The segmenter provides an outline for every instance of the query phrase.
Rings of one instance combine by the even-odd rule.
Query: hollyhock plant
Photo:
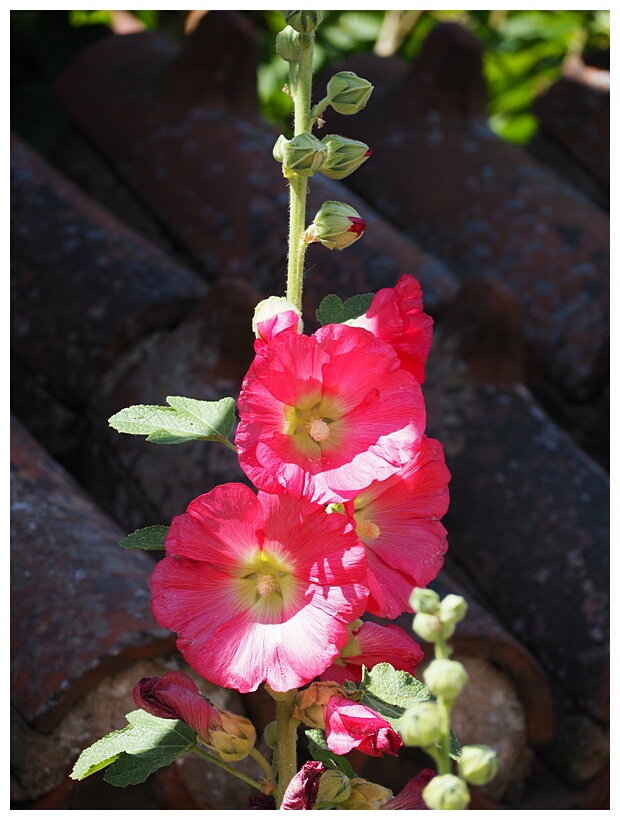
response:
[[[286,495],[256,494],[245,485],[232,483],[220,486],[191,502],[186,513],[173,519],[166,541],[166,557],[156,566],[151,583],[154,614],[160,624],[178,633],[178,646],[188,663],[208,681],[243,692],[253,691],[264,681],[279,693],[305,685],[328,666],[348,639],[347,625],[364,611],[367,597],[365,554],[351,527],[342,516],[328,515],[321,506]]]
[[[422,290],[419,283],[413,276],[406,274],[401,277],[394,288],[383,288],[376,293],[366,314],[346,323],[352,326],[365,328],[393,346],[400,360],[402,368],[409,371],[421,385],[425,378],[425,366],[431,346],[432,340],[433,319],[423,312]]]
[[[326,325],[310,337],[295,333],[281,333],[257,354],[243,383],[238,405],[240,420],[235,440],[241,465],[246,474],[259,489],[278,493],[287,492],[296,497],[304,496],[320,503],[339,502],[352,499],[377,479],[385,479],[405,465],[415,453],[425,428],[425,409],[419,385],[411,375],[400,368],[398,359],[392,347],[365,330],[344,325]]]
[[[396,755],[398,750],[402,745],[402,740],[392,728],[389,722],[374,711],[360,703],[335,695],[328,702],[324,712],[326,742],[332,752],[343,756],[354,748],[370,756],[381,757],[385,754]]]
[[[437,441],[424,436],[416,455],[404,467],[384,481],[377,481],[344,506],[346,512],[355,521],[357,535],[366,547],[369,567],[368,583],[370,590],[368,613],[393,620],[404,611],[413,612],[409,600],[413,587],[426,587],[437,575],[442,566],[447,546],[446,531],[439,519],[446,513],[449,502],[448,483],[451,475],[446,467],[442,445]]]
[[[320,677],[322,681],[332,681],[339,683],[362,680],[362,665],[370,671],[376,664],[388,662],[396,669],[405,671],[414,676],[417,665],[425,657],[418,643],[401,628],[393,624],[381,625],[370,621],[364,622],[357,621],[349,627],[351,637],[336,660]]]

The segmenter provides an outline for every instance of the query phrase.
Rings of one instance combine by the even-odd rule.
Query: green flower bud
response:
[[[425,747],[435,744],[441,737],[443,732],[442,719],[438,705],[434,702],[422,702],[409,707],[403,714],[398,723],[398,730],[405,746],[414,746]]]
[[[250,720],[217,707],[222,723],[221,729],[211,730],[208,747],[214,750],[221,759],[227,762],[241,760],[248,756],[256,741],[256,730]]]
[[[277,141],[273,151],[275,158],[283,163],[283,172],[286,177],[296,174],[303,177],[310,177],[320,170],[322,164],[327,155],[327,148],[315,137],[306,133],[301,133],[290,140],[280,137]]]
[[[463,620],[467,612],[468,607],[467,603],[463,597],[449,593],[441,602],[440,607],[440,618],[443,623],[455,624]]]
[[[330,249],[342,249],[359,239],[366,227],[366,222],[355,209],[343,203],[335,201],[326,201],[317,213],[312,223],[305,232],[304,239],[305,243],[319,242]]]
[[[442,636],[442,625],[438,615],[422,612],[418,612],[415,616],[413,622],[413,629],[419,637],[430,643],[436,643]]]
[[[345,115],[352,115],[362,110],[366,105],[373,89],[373,85],[366,80],[359,77],[353,72],[344,71],[336,74],[329,81],[327,87],[327,96],[328,102],[336,112]]]
[[[424,680],[429,690],[437,697],[442,697],[451,701],[457,698],[468,680],[468,675],[463,665],[457,661],[446,659],[435,659],[429,665],[423,673]]]
[[[335,135],[329,135],[322,139],[322,144],[327,147],[327,156],[321,167],[321,173],[328,178],[339,180],[349,175],[362,165],[372,153],[371,149],[363,142]]]
[[[434,777],[427,785],[422,792],[422,796],[429,809],[434,810],[462,810],[466,808],[470,799],[470,794],[466,784],[463,780],[456,776],[451,774],[442,775]]]
[[[265,728],[263,736],[265,742],[269,748],[275,750],[278,745],[278,728],[277,721],[274,720],[268,724]]]
[[[299,33],[290,26],[288,26],[277,34],[275,48],[276,52],[281,58],[290,63],[295,63],[299,61],[301,53],[301,47],[299,41]]]
[[[324,771],[320,778],[319,785],[318,799],[326,803],[340,803],[346,800],[351,796],[352,790],[350,782],[344,773],[333,769],[329,769]]]
[[[367,781],[362,778],[355,778],[350,781],[352,791],[350,797],[339,804],[339,809],[352,810],[373,810],[378,809],[390,800],[394,796],[391,790],[378,784]]]
[[[430,589],[416,587],[413,591],[410,597],[409,602],[414,611],[418,613],[435,614],[439,612],[440,606],[440,597],[436,592]]]
[[[286,23],[296,31],[302,34],[307,34],[315,30],[322,21],[324,16],[324,11],[318,11],[297,10],[293,11],[283,11],[283,13]]]
[[[479,786],[485,785],[496,775],[498,767],[497,757],[493,749],[486,745],[482,744],[462,746],[458,767],[460,776],[469,783]]]

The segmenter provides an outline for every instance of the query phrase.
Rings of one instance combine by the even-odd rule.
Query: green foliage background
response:
[[[488,116],[491,128],[503,138],[517,144],[526,144],[536,131],[537,123],[531,109],[532,100],[560,77],[562,64],[569,55],[609,50],[610,11],[506,11],[350,11],[327,11],[318,32],[316,51],[317,71],[335,64],[348,55],[373,51],[413,59],[419,51],[430,30],[441,21],[457,22],[471,30],[484,44],[483,69],[487,84]],[[108,35],[113,23],[113,11],[11,11],[11,68],[12,126],[44,152],[52,140],[61,115],[48,91],[52,81],[79,51],[101,36]],[[274,53],[275,34],[284,27],[284,19],[280,11],[245,11],[255,22],[259,37],[260,59],[258,74],[258,90],[264,116],[286,133],[290,127],[292,104],[281,89],[287,80],[287,65]],[[173,36],[182,37],[185,11],[131,11],[145,27],[162,29]]]

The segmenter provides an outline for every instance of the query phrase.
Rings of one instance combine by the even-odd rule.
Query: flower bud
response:
[[[321,167],[321,173],[328,178],[339,180],[348,176],[363,164],[372,152],[368,145],[360,141],[347,138],[336,135],[328,135],[320,142],[327,147],[327,156]]]
[[[359,77],[353,72],[343,71],[334,75],[327,84],[327,96],[329,103],[336,112],[345,115],[351,115],[360,111],[365,107],[373,89],[372,84],[366,80]]]
[[[222,724],[221,730],[211,731],[208,746],[225,762],[241,760],[248,756],[256,741],[256,730],[250,720],[217,707]]]
[[[414,611],[418,613],[437,614],[440,609],[440,597],[434,590],[416,587],[413,591],[410,597],[409,602]]]
[[[252,323],[252,329],[257,339],[268,342],[276,335],[283,330],[294,330],[298,332],[303,332],[303,322],[297,309],[284,297],[272,296],[258,303],[255,308]]]
[[[359,216],[356,210],[346,204],[335,201],[326,201],[317,213],[313,222],[305,232],[304,239],[306,243],[319,242],[329,249],[342,249],[359,239],[366,227],[366,221]]]
[[[482,744],[462,746],[458,767],[460,776],[469,783],[479,786],[485,785],[496,775],[498,767],[497,757],[493,749],[486,745]]]
[[[287,25],[292,27],[296,31],[302,34],[307,34],[315,30],[322,21],[324,16],[324,11],[294,10],[296,11],[282,11]]]
[[[278,743],[278,728],[277,721],[274,720],[266,726],[263,734],[263,738],[268,747],[273,750],[277,749]]]
[[[352,790],[349,798],[339,804],[338,808],[348,810],[371,810],[378,809],[390,800],[394,796],[391,790],[378,784],[367,781],[362,778],[355,778],[349,781]]]
[[[463,665],[457,661],[446,659],[435,659],[429,665],[423,673],[424,680],[430,692],[437,697],[441,697],[451,701],[457,698],[468,680],[468,675]]]
[[[443,624],[449,623],[454,625],[463,620],[467,612],[468,607],[467,603],[463,597],[449,593],[441,602],[440,607],[440,618]]]
[[[297,694],[293,703],[293,717],[311,728],[325,729],[324,711],[327,704],[333,695],[345,696],[344,690],[333,682],[314,682]]]
[[[426,747],[435,744],[441,737],[443,732],[442,719],[438,706],[433,702],[424,702],[412,705],[402,715],[398,723],[398,731],[405,745],[412,746]]]
[[[326,803],[340,803],[346,800],[351,796],[352,790],[349,778],[342,772],[338,770],[330,769],[322,773],[319,785],[319,790],[318,797],[319,801]]]
[[[442,625],[438,615],[422,612],[418,612],[415,616],[413,622],[413,630],[425,641],[432,643],[437,642],[442,636]]]
[[[322,164],[327,155],[327,148],[315,137],[310,134],[302,133],[287,141],[282,135],[277,141],[273,150],[273,154],[277,161],[281,161],[283,165],[283,173],[288,178],[293,174],[304,177],[310,177],[320,170]]]
[[[445,774],[433,778],[424,789],[422,793],[423,799],[430,810],[462,810],[466,808],[470,799],[470,794],[466,784],[463,780],[456,776],[451,774]]]
[[[301,47],[299,43],[299,33],[290,26],[288,26],[278,33],[276,37],[275,49],[277,54],[283,59],[290,63],[295,63],[299,61],[301,53]]]

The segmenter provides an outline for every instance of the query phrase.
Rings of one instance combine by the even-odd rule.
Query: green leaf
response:
[[[165,541],[169,528],[168,526],[160,525],[155,525],[139,529],[130,534],[120,542],[120,546],[126,549],[161,550],[165,549]]]
[[[405,671],[395,669],[388,663],[381,663],[374,666],[371,672],[363,666],[362,682],[357,687],[363,691],[360,702],[377,712],[391,724],[395,731],[399,731],[399,719],[407,708],[416,703],[436,700],[425,685]],[[457,760],[460,756],[460,745],[454,733],[450,729],[450,756]]]
[[[70,777],[75,780],[81,780],[108,766],[104,780],[112,785],[123,787],[140,783],[156,770],[171,763],[182,755],[192,750],[196,742],[196,733],[182,721],[166,719],[153,716],[139,709],[126,715],[129,725],[102,738],[82,752],[77,761]]]
[[[351,765],[347,759],[330,751],[327,745],[323,732],[318,729],[307,729],[305,733],[309,743],[309,752],[312,759],[321,762],[329,768],[339,770],[349,778],[356,777]]]
[[[379,663],[370,671],[364,667],[362,681],[358,688],[362,690],[361,702],[387,719],[396,730],[399,718],[408,707],[414,704],[434,699],[428,689],[423,683],[404,671],[395,669],[388,663]]]
[[[147,435],[147,441],[162,444],[174,444],[194,440],[227,440],[232,430],[235,420],[235,400],[229,397],[213,402],[202,401],[183,397],[166,397],[170,407],[145,405],[138,405],[123,409],[109,419],[109,424],[119,432],[135,435]]]
[[[368,309],[374,297],[374,293],[355,295],[344,302],[335,294],[330,294],[323,299],[318,308],[316,314],[318,322],[323,326],[330,324],[344,323],[363,315]]]

